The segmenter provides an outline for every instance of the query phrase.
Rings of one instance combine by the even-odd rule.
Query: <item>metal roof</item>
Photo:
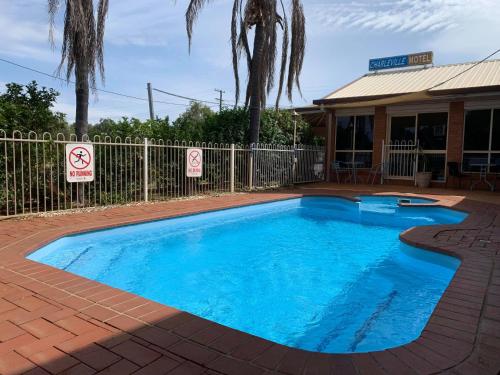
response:
[[[326,96],[321,100],[333,100],[338,99],[375,97],[389,95],[405,94],[427,90],[463,72],[464,73],[449,81],[430,90],[430,93],[438,91],[478,88],[496,86],[500,86],[500,60],[491,60],[479,63],[475,62],[446,65],[424,68],[408,70],[396,70],[388,72],[380,72],[367,74]]]

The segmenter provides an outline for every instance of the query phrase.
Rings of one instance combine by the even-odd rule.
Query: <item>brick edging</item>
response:
[[[7,321],[16,321],[21,325],[37,319],[48,320],[47,315],[54,314],[51,310],[75,312],[74,316],[108,332],[108,336],[93,339],[87,344],[97,344],[106,349],[110,340],[127,332],[133,342],[182,363],[226,373],[259,372],[270,370],[286,373],[302,373],[309,369],[340,369],[346,373],[370,369],[370,373],[434,373],[466,366],[485,366],[476,360],[477,352],[481,353],[481,339],[484,334],[480,329],[482,321],[498,326],[498,321],[489,319],[485,306],[498,266],[495,262],[497,243],[478,242],[484,230],[498,237],[496,224],[500,207],[467,200],[455,204],[451,201],[439,200],[436,205],[468,211],[470,215],[463,224],[414,228],[401,234],[401,239],[409,244],[460,257],[462,263],[442,297],[420,337],[411,343],[379,352],[339,355],[316,353],[288,347],[249,335],[143,298],[24,258],[26,254],[64,235],[215,210],[310,195],[333,195],[352,200],[356,193],[343,194],[305,189],[299,193],[263,193],[198,200],[194,203],[187,201],[159,204],[152,209],[133,207],[53,218],[0,222],[0,237],[4,228],[12,228],[11,238],[0,249],[0,285],[14,286],[21,292],[9,296],[7,302],[21,308],[22,318],[15,318],[7,314]],[[79,361],[70,342],[80,339],[81,335],[56,344],[56,349]],[[22,306],[30,297],[47,305],[43,311],[25,309],[30,305]],[[35,233],[22,234],[30,224],[38,229]],[[25,359],[37,363],[28,354]],[[16,236],[16,223],[20,233]],[[112,345],[109,350],[116,355]]]

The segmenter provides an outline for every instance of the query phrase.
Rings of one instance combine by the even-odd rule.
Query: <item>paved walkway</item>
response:
[[[115,208],[95,212],[70,214],[51,217],[0,221],[0,374],[131,374],[254,374],[271,373],[294,374],[420,374],[442,373],[465,374],[498,374],[500,367],[500,206],[488,202],[488,198],[476,200],[431,191],[440,204],[471,212],[468,220],[457,226],[420,227],[403,233],[400,237],[406,242],[459,256],[463,262],[439,303],[421,336],[407,345],[379,352],[348,355],[334,355],[308,352],[279,345],[226,327],[96,282],[25,259],[26,254],[64,234],[215,209],[309,194],[330,194],[354,196],[358,190],[383,192],[379,188],[320,185],[291,192],[246,194]],[[395,191],[385,186],[384,191]]]

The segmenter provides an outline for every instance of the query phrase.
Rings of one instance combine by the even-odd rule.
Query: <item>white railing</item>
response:
[[[99,136],[82,140],[94,146],[95,177],[92,182],[71,183],[66,181],[65,144],[76,142],[76,136],[59,134],[53,137],[48,132],[38,136],[34,131],[24,136],[18,130],[9,135],[0,128],[0,217],[100,206],[169,199],[212,193],[230,192],[272,188],[293,184],[324,180],[324,164],[325,152],[323,147],[313,146],[254,145],[250,147],[241,145],[198,142],[170,141]],[[202,177],[192,178],[186,176],[186,150],[193,147],[201,148],[203,152],[203,166]]]
[[[414,180],[416,171],[418,170],[418,142],[406,141],[396,141],[383,144],[383,178],[388,179],[401,179]]]

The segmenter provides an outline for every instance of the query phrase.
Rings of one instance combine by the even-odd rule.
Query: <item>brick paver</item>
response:
[[[270,342],[84,278],[28,260],[24,256],[60,236],[89,230],[253,203],[295,197],[304,194],[338,195],[351,198],[361,193],[412,194],[408,188],[394,187],[340,186],[317,184],[293,191],[245,194],[114,208],[92,212],[0,221],[0,374],[253,374],[273,373],[292,374],[498,374],[500,369],[500,240],[500,199],[495,195],[473,193],[470,199],[456,192],[429,190],[420,195],[437,199],[435,204],[467,211],[470,215],[463,224],[413,228],[400,235],[403,242],[460,257],[462,263],[419,338],[409,344],[379,352],[339,355],[308,352]]]

